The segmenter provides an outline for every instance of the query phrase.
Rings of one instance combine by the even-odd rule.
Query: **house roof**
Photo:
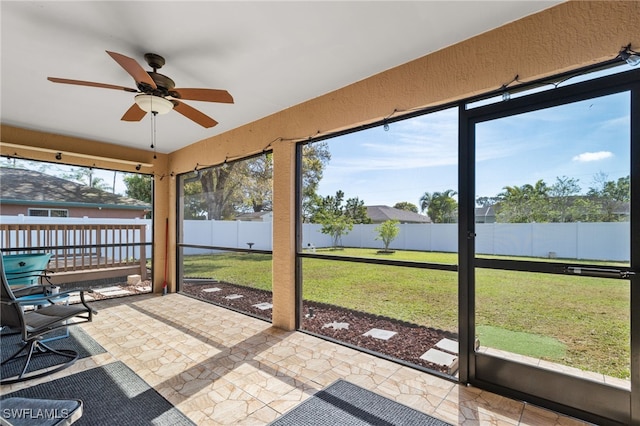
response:
[[[475,215],[478,216],[495,216],[495,210],[494,205],[488,205],[490,206],[476,207],[475,210]]]
[[[389,220],[397,220],[403,223],[431,223],[431,219],[427,215],[422,215],[409,211],[399,209],[383,205],[376,205],[374,206],[366,206],[368,217],[375,223],[380,223]]]
[[[270,211],[262,211],[260,212],[252,212],[242,213],[238,215],[234,216],[236,220],[246,220],[244,221],[261,219],[262,217],[273,213]]]
[[[79,184],[71,181],[39,172],[16,168],[0,167],[0,203],[7,204],[51,205],[51,204],[77,207],[98,206],[105,208],[110,208],[144,210],[151,210],[151,205],[135,199],[122,196],[98,189]]]

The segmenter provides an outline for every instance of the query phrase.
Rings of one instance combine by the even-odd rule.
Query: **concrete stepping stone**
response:
[[[225,299],[233,300],[236,299],[242,298],[245,296],[238,294],[233,294],[225,297]]]
[[[452,374],[458,370],[458,357],[442,351],[431,348],[419,358],[437,365],[447,367],[448,371],[448,374]]]
[[[109,286],[111,287],[107,287],[97,288],[93,289],[94,292],[102,294],[121,290],[121,287],[117,286]]]
[[[445,338],[441,340],[435,345],[435,346],[440,349],[444,350],[451,353],[458,354],[459,352],[459,347],[458,342],[450,339]]]
[[[108,297],[112,296],[116,296],[132,294],[132,292],[128,290],[122,289],[118,287],[116,287],[117,289],[109,291],[104,291],[104,289],[100,289],[103,291],[95,291],[98,293],[104,296]]]
[[[253,305],[252,306],[257,308],[261,310],[267,310],[272,308],[273,306],[274,305],[268,302],[264,302],[262,303],[261,303]]]
[[[334,321],[335,322],[325,324],[321,327],[324,328],[332,328],[336,330],[344,329],[348,329],[349,327],[349,323],[341,323]]]
[[[363,334],[363,336],[369,336],[377,339],[384,340],[388,340],[396,334],[397,334],[397,332],[381,329],[374,328]]]
[[[202,290],[202,291],[207,293],[221,291],[221,288],[213,287],[215,288],[207,288]]]

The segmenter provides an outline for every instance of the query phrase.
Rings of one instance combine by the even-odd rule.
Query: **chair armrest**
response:
[[[31,285],[25,285],[15,289],[11,289],[14,296],[19,297],[44,292],[45,287],[40,284],[33,284]]]
[[[20,297],[16,295],[16,302],[21,305],[35,305],[46,302],[51,303],[55,303],[56,299],[60,299],[67,298],[72,293],[79,292],[81,300],[85,299],[84,298],[84,293],[87,290],[70,290],[62,291],[55,294],[43,294],[39,297],[32,297],[38,294],[25,295]],[[39,286],[42,287],[48,287],[46,286]],[[90,289],[89,292],[93,292]]]

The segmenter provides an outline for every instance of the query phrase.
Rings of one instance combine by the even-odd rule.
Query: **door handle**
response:
[[[614,278],[625,279],[629,279],[636,274],[635,272],[627,270],[612,269],[606,268],[580,267],[576,266],[566,267],[565,272],[572,274],[593,277]]]

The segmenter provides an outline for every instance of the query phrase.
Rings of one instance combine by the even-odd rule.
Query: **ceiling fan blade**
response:
[[[157,87],[154,81],[146,71],[142,67],[138,62],[131,58],[121,54],[114,52],[106,51],[114,60],[132,76],[137,83],[144,83],[150,86],[155,89]]]
[[[134,103],[125,113],[122,117],[121,120],[126,121],[140,121],[146,114],[146,112],[140,108],[137,104]]]
[[[171,91],[171,96],[181,99],[190,100],[224,103],[234,103],[233,97],[225,90],[213,89],[187,88],[176,88]]]
[[[218,124],[218,122],[199,111],[198,110],[176,100],[173,100],[174,106],[174,110],[193,121],[202,126],[206,128],[211,128]]]
[[[136,93],[138,92],[138,90],[131,88],[115,85],[93,82],[77,80],[65,79],[61,78],[49,77],[47,79],[52,82],[56,83],[60,83],[76,85],[104,88],[119,90]]]

